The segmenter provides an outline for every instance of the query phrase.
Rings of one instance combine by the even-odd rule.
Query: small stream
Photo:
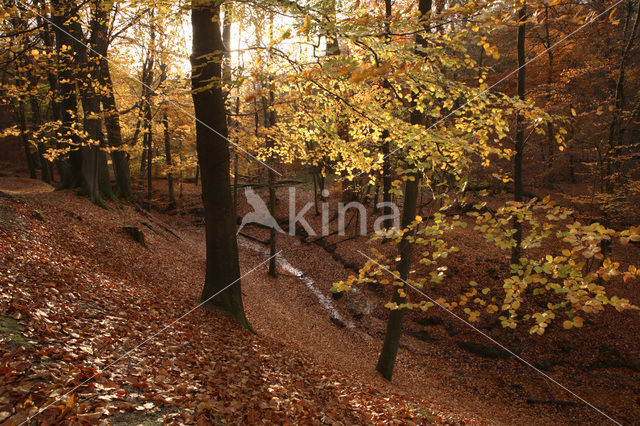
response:
[[[300,270],[295,267],[285,258],[280,253],[276,257],[276,261],[277,265],[287,272],[295,276],[304,283],[307,288],[313,293],[322,307],[331,313],[332,316],[343,323],[348,328],[355,329],[355,325],[350,321],[342,317],[334,304],[332,299],[321,292],[315,284],[314,280],[306,276],[303,271]],[[270,253],[268,249],[239,235],[238,242],[240,246],[268,256]]]

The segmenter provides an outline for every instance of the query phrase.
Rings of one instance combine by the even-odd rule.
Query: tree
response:
[[[518,110],[516,117],[516,133],[514,163],[514,201],[521,203],[523,200],[523,179],[522,174],[524,143],[524,119],[522,113]],[[517,93],[518,97],[521,101],[525,101],[525,57],[526,17],[526,3],[524,3],[518,12],[517,43],[518,70],[517,73]],[[512,249],[511,259],[511,263],[515,264],[519,263],[521,243],[522,243],[522,224],[519,218],[514,217],[514,236],[515,244]]]
[[[241,288],[235,218],[230,186],[230,156],[227,134],[226,115],[222,89],[219,83],[221,76],[221,54],[224,50],[219,23],[219,5],[211,1],[192,0],[192,14],[193,46],[191,59],[192,67],[192,93],[196,119],[196,144],[202,184],[202,195],[205,212],[207,262],[205,279],[201,299],[207,300],[227,286],[234,284],[214,298],[213,302],[227,310],[244,328],[252,329],[244,313]]]
[[[93,5],[92,28],[93,46],[99,55],[99,72],[101,88],[100,94],[102,106],[104,111],[104,122],[108,143],[112,149],[111,154],[112,164],[118,190],[118,195],[128,201],[132,200],[132,194],[128,156],[123,149],[123,140],[119,113],[117,109],[109,62],[107,59],[109,42],[108,37],[109,30],[108,25],[110,11],[102,0],[95,0]]]
[[[391,381],[402,332],[403,309],[396,309],[390,311],[383,345],[376,368],[387,380]],[[401,281],[393,291],[391,303],[398,305],[406,304],[406,295],[403,288],[403,282],[408,279],[411,266],[413,250],[413,240],[410,232],[406,232],[402,236],[398,246],[398,253],[400,258],[397,268],[398,275]],[[401,224],[401,229],[407,229],[416,219],[420,174],[415,172],[406,176]],[[424,31],[428,31],[427,21],[431,12],[432,0],[420,0],[418,9],[421,20],[424,24]],[[417,110],[415,101],[410,116],[411,123],[415,125],[422,124],[422,114]],[[416,36],[416,44],[423,48],[427,47],[425,37],[419,33]],[[386,22],[391,18],[391,0],[386,0]],[[418,56],[426,56],[420,50],[416,49]],[[408,164],[409,168],[417,166],[414,164]],[[385,33],[389,33],[388,26]]]

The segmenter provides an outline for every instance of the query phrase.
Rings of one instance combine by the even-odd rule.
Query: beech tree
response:
[[[240,279],[240,274],[236,236],[235,212],[232,201],[230,181],[230,156],[224,99],[220,83],[222,58],[224,50],[219,23],[219,4],[213,1],[193,0],[191,5],[193,38],[193,46],[191,59],[192,71],[193,100],[196,120],[196,143],[202,186],[202,195],[205,211],[206,243],[207,261],[205,281],[201,298],[207,300],[227,286],[232,285],[214,298],[212,302],[227,310],[243,327],[251,329],[244,312]]]

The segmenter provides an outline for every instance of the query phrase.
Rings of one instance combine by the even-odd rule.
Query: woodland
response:
[[[640,423],[640,166],[640,0],[189,0],[0,0],[0,423],[5,424],[634,424]]]

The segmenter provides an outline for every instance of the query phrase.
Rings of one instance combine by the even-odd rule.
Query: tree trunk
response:
[[[81,100],[84,117],[84,129],[93,144],[81,147],[82,159],[82,169],[83,187],[87,191],[92,202],[98,204],[103,204],[103,197],[113,198],[106,157],[104,135],[102,131],[102,124],[99,95],[95,92],[92,77],[100,74],[96,64],[97,57],[93,52],[90,56],[86,48],[76,43],[77,50],[76,55],[79,72],[78,79],[81,95]],[[80,21],[74,21],[72,27],[76,38],[80,38],[82,33]]]
[[[60,130],[60,140],[59,144],[61,148],[70,148],[69,158],[61,159],[59,168],[61,176],[61,182],[58,189],[79,187],[82,180],[81,172],[82,160],[79,148],[80,142],[78,137],[73,128],[77,111],[76,88],[74,71],[75,65],[75,53],[78,49],[76,43],[70,35],[72,31],[69,18],[65,16],[67,12],[67,4],[61,0],[51,0],[53,22],[55,23],[54,30],[56,42],[55,44],[59,68],[58,78],[60,117],[62,124]]]
[[[171,148],[169,126],[168,116],[165,110],[163,116],[164,136],[165,154],[165,158],[166,166],[170,169],[167,172],[168,189],[169,201],[169,207],[174,208],[176,203],[174,191],[173,178],[173,174],[170,168],[172,167]]]
[[[113,84],[110,72],[110,66],[107,57],[108,50],[107,23],[109,15],[102,2],[98,1],[95,8],[92,23],[92,32],[94,48],[102,57],[98,58],[99,64],[99,76],[101,85],[100,98],[104,112],[104,121],[108,143],[112,149],[111,154],[112,165],[118,191],[118,195],[128,201],[132,200],[132,195],[129,162],[126,152],[122,150],[123,142],[120,121],[115,99]]]
[[[613,117],[609,129],[609,135],[608,140],[609,148],[609,152],[607,156],[607,164],[604,189],[608,193],[612,193],[614,184],[613,175],[616,171],[615,158],[619,154],[617,150],[622,141],[621,117],[625,104],[625,94],[624,89],[627,63],[638,33],[640,17],[640,5],[637,5],[630,31],[625,25],[624,34],[630,33],[628,37],[625,41],[620,60],[618,75],[615,91],[613,110]],[[628,17],[633,11],[633,1],[628,1]],[[627,23],[631,22],[627,19]]]
[[[230,155],[227,137],[226,116],[222,89],[219,85],[211,86],[210,81],[221,77],[221,54],[223,48],[219,24],[219,6],[214,2],[209,3],[193,0],[192,5],[192,13],[193,47],[191,59],[192,67],[192,93],[196,119],[196,147],[202,175],[202,195],[205,212],[207,261],[205,281],[201,296],[202,300],[208,300],[221,291],[212,301],[227,310],[244,328],[251,329],[243,308],[235,221],[230,188]],[[228,285],[232,286],[223,291]],[[217,132],[212,132],[209,127]]]
[[[266,81],[269,88],[268,98],[263,98],[265,128],[269,128],[275,124],[275,112],[271,108],[274,102],[274,93],[271,79],[269,76]],[[277,231],[273,225],[270,230],[270,259],[269,263],[268,274],[273,277],[277,276],[276,266]],[[272,169],[268,169],[269,204],[269,211],[271,216],[275,219],[276,215],[276,196],[274,184],[275,182],[275,175]],[[269,38],[269,43],[273,43],[273,35],[274,17],[272,13],[270,17]],[[273,141],[269,136],[266,141],[267,148],[273,148]],[[273,164],[272,160],[270,163]]]
[[[382,144],[383,163],[382,167],[383,199],[383,215],[387,216],[391,214],[391,208],[389,204],[391,203],[391,182],[392,184],[390,157],[390,148],[391,143],[389,139],[390,135],[388,129],[384,129],[382,133]],[[385,35],[386,40],[390,40],[390,25],[392,14],[392,0],[385,0]],[[383,223],[384,228],[389,229],[391,228],[393,222],[391,218],[386,218]],[[391,86],[386,78],[383,85],[388,88]]]
[[[45,182],[51,184],[53,178],[53,174],[51,162],[45,158],[46,148],[41,142],[37,142],[38,156],[41,168],[41,179]],[[32,114],[32,122],[38,127],[42,125],[42,116],[40,106],[36,96],[32,95],[30,98],[30,106]],[[37,76],[31,79],[32,88],[33,87],[37,86]]]
[[[233,206],[234,210],[233,214],[234,220],[234,224],[237,220],[238,198],[238,184],[239,162],[239,154],[237,149],[234,154],[234,160],[233,183]],[[236,101],[235,110],[236,115],[240,114],[239,113],[240,105],[240,99],[237,95],[235,101]],[[237,130],[239,130],[240,125],[239,121],[236,121],[235,124]],[[238,141],[236,137],[236,144]]]
[[[545,5],[545,40],[546,51],[548,58],[548,62],[547,83],[548,87],[547,92],[547,98],[550,102],[553,91],[552,93],[551,85],[553,82],[553,66],[554,56],[552,48],[552,42],[550,34],[549,6]],[[555,152],[554,146],[555,144],[555,136],[553,123],[550,120],[547,125],[547,133],[548,149],[549,161],[551,162]],[[544,160],[544,150],[542,150],[543,154],[543,162]]]
[[[146,57],[143,64],[141,80],[142,84],[141,93],[141,115],[142,127],[144,131],[142,145],[142,153],[140,175],[142,181],[145,177],[145,170],[147,181],[147,199],[150,204],[152,196],[152,173],[153,151],[153,117],[151,109],[151,99],[153,96],[153,92],[151,88],[154,78],[153,70],[155,62],[154,45],[155,47],[155,25],[152,24],[150,30],[150,44],[147,49]]]
[[[24,102],[20,100],[17,112],[18,120],[19,120],[20,134],[21,139],[30,176],[31,179],[37,179],[36,166],[35,161],[31,152],[30,146],[27,135],[26,115]]]
[[[402,333],[402,322],[404,314],[404,309],[396,309],[389,312],[385,338],[376,368],[385,378],[391,382],[399,345]],[[405,187],[403,209],[401,221],[401,226],[403,230],[407,227],[415,220],[417,208],[417,204],[419,181],[419,175],[413,175],[414,180],[406,180]],[[400,242],[398,247],[400,258],[397,269],[399,277],[403,280],[407,280],[409,276],[413,244],[409,239],[410,235],[406,234]],[[398,291],[399,287],[395,288],[391,301],[399,305],[406,302],[405,297],[401,296]]]
[[[514,201],[520,203],[523,199],[523,180],[522,173],[524,142],[524,118],[519,111],[516,116],[516,134],[514,164]],[[526,18],[526,2],[519,11],[518,18],[517,41],[518,70],[517,77],[517,88],[518,96],[521,100],[525,100],[525,44],[526,30],[525,26]],[[515,243],[511,255],[511,264],[518,264],[520,260],[522,237],[522,222],[516,217],[513,222],[515,232],[513,236]]]
[[[150,204],[152,196],[152,173],[153,151],[153,120],[150,105],[147,105],[145,115],[145,125],[146,129],[144,137],[144,141],[146,149],[146,162],[147,184],[147,199]]]
[[[387,380],[391,381],[392,377],[402,332],[402,322],[404,314],[404,309],[390,310],[384,342],[376,368]],[[412,174],[413,180],[406,180],[405,185],[403,208],[400,228],[405,229],[415,220],[417,209],[417,203],[419,188],[419,174]],[[400,279],[407,280],[409,275],[413,245],[409,234],[404,234],[398,246],[400,258],[397,269]],[[426,30],[426,22],[429,18],[432,6],[432,0],[419,0],[419,11]],[[411,124],[422,124],[422,115],[415,109],[410,116]],[[398,289],[395,288],[391,301],[399,305],[405,302],[405,298],[399,294]],[[416,35],[416,43],[422,45],[426,43],[422,36]],[[416,51],[420,56],[424,56],[422,52]]]

